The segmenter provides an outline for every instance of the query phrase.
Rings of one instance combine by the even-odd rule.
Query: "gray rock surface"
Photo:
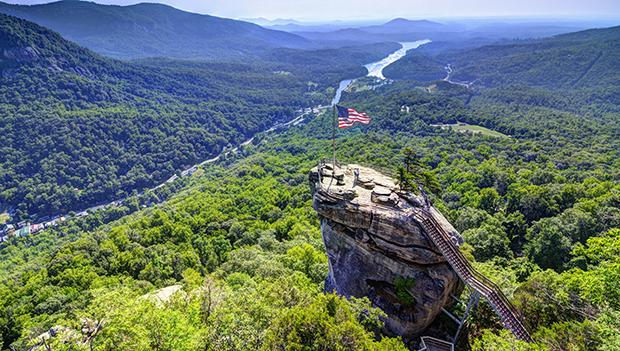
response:
[[[18,47],[8,48],[4,49],[3,54],[4,58],[11,60],[14,60],[18,62],[30,62],[39,59],[39,52],[34,48],[29,46],[27,47]]]
[[[402,192],[392,179],[370,169],[355,165],[344,166],[336,172],[340,182],[331,179],[330,172],[318,172],[316,168],[310,172],[310,183],[313,194],[313,205],[320,217],[322,234],[329,260],[329,273],[325,288],[344,296],[367,297],[388,315],[385,321],[387,332],[409,339],[418,335],[433,322],[444,306],[452,303],[451,294],[456,294],[462,287],[459,278],[420,227],[420,226],[407,212],[425,202],[414,194]],[[442,225],[451,228],[456,242],[462,242],[457,233],[441,215]],[[359,178],[355,175],[359,170]]]

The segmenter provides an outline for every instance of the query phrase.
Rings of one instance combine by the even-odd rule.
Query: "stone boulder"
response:
[[[338,172],[340,183],[330,179],[331,172],[321,172],[316,168],[310,172],[310,183],[313,194],[313,206],[320,218],[322,235],[329,261],[329,273],[326,283],[326,290],[334,291],[343,296],[366,297],[387,314],[385,324],[387,333],[403,336],[406,341],[417,336],[433,322],[443,307],[452,303],[452,294],[456,295],[463,287],[458,277],[409,212],[426,202],[414,194],[402,192],[392,179],[370,169],[355,165],[344,166]],[[453,231],[457,242],[461,241],[457,232]]]

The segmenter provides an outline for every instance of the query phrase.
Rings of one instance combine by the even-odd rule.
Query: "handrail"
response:
[[[519,312],[512,304],[497,285],[486,277],[477,271],[463,255],[450,238],[443,228],[429,211],[424,211],[424,217],[418,212],[414,212],[414,217],[421,223],[431,239],[439,249],[452,267],[463,281],[477,291],[488,300],[491,305],[502,321],[505,327],[513,332],[518,339],[530,342],[533,341],[522,320]]]
[[[418,351],[435,351],[439,350],[448,351],[454,351],[454,347],[453,343],[427,336],[421,336],[421,344],[422,348]]]

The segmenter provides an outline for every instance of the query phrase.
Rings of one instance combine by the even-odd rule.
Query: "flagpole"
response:
[[[332,122],[332,136],[333,156],[333,164],[332,175],[335,175],[336,161],[336,124],[338,123],[337,118],[337,108],[335,103],[333,106],[333,113],[334,119]]]

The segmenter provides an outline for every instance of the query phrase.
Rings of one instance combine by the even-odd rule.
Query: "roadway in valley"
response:
[[[451,78],[453,71],[451,64],[448,64],[444,67],[446,71],[446,77],[442,80],[451,84],[458,85],[468,88],[470,88],[471,84],[472,84],[476,81],[468,82],[461,82],[453,81]]]
[[[150,191],[156,190],[174,182],[180,178],[190,176],[201,167],[210,164],[214,163],[227,156],[235,153],[242,147],[251,144],[258,135],[278,131],[282,131],[304,122],[307,117],[312,114],[317,114],[332,107],[319,105],[315,107],[298,110],[298,114],[292,119],[283,123],[278,123],[266,130],[257,133],[253,136],[244,141],[234,148],[226,147],[215,157],[205,160],[186,169],[155,186],[141,191],[137,195],[141,195]],[[408,51],[419,47],[430,42],[430,40],[419,40],[412,42],[401,42],[401,48],[382,59],[378,61],[370,63],[364,66],[368,71],[367,77],[373,77],[384,80],[385,78],[382,73],[384,68],[405,56]],[[96,211],[122,205],[128,198],[121,198],[107,203],[101,204],[84,209],[77,212],[76,216],[81,217]],[[361,77],[341,81],[332,101],[332,106],[339,103],[343,93],[356,79],[363,78]],[[37,231],[59,223],[71,217],[68,214],[63,216],[56,216],[51,220],[32,225]]]

